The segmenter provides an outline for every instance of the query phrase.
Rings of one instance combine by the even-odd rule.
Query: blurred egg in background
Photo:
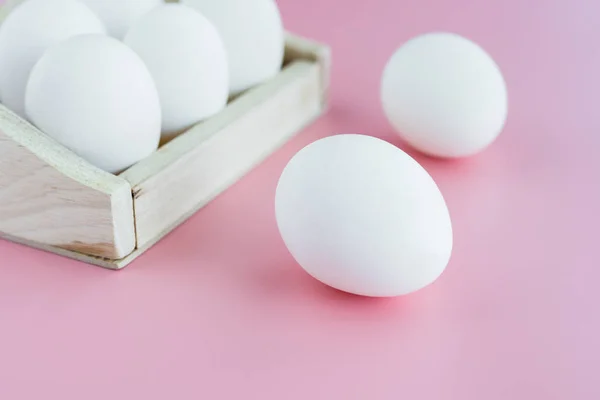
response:
[[[181,0],[184,4],[194,7],[210,20],[217,28],[225,44],[229,60],[230,82],[230,95],[236,95],[275,76],[282,68],[285,44],[284,29],[280,13],[277,4],[274,0],[256,0],[252,1],[244,0]]]
[[[25,91],[30,71],[44,53],[46,49],[64,40],[77,35],[90,33],[105,34],[106,30],[99,18],[84,4],[75,0],[27,0],[14,8],[0,26],[0,91],[3,104],[22,117],[25,117]]]
[[[213,24],[195,9],[181,4],[165,4],[156,8],[137,21],[125,36],[124,43],[134,50],[144,61],[155,81],[160,97],[162,112],[162,130],[163,138],[168,138],[198,122],[212,116],[223,109],[227,104],[229,89],[229,79],[227,54],[222,40]]]
[[[503,129],[507,117],[508,107],[507,88],[502,74],[497,64],[480,46],[468,39],[453,33],[433,32],[412,38],[397,49],[386,65],[381,80],[381,101],[388,120],[402,138],[414,148],[428,155],[445,158],[455,158],[471,156],[482,151],[494,142]]]

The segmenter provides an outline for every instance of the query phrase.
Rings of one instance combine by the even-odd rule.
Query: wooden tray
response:
[[[231,101],[221,113],[196,125],[163,146],[154,154],[118,175],[107,173],[94,167],[65,148],[0,104],[0,238],[12,241],[106,268],[119,269],[123,268],[265,159],[305,126],[323,113],[326,107],[330,60],[329,47],[288,33],[286,40],[285,62],[281,72],[273,79],[248,91]],[[0,8],[0,24],[7,11]]]

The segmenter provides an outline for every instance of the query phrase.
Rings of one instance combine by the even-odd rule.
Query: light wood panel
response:
[[[320,65],[302,60],[293,62],[273,80],[254,90],[252,94],[240,97],[231,103],[224,112],[191,129],[185,134],[168,143],[153,156],[139,163],[121,175],[131,183],[134,192],[135,214],[138,246],[142,247],[162,236],[239,179],[285,142],[309,121],[313,120],[321,111]]]
[[[34,242],[41,246],[51,246],[63,249],[111,259],[123,258],[135,248],[135,237],[133,217],[133,207],[130,184],[123,179],[96,169],[0,104],[0,237],[21,241]]]

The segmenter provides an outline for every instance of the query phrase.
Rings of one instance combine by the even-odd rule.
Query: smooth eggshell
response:
[[[140,18],[157,6],[164,4],[164,0],[80,0],[89,6],[104,22],[110,35],[121,40],[133,24]]]
[[[116,173],[146,157],[156,150],[160,139],[161,116],[158,93],[149,71],[137,54],[119,41],[108,36],[96,35],[81,35],[67,40],[49,49],[32,70],[26,93],[26,112],[31,121],[41,130],[92,164],[108,172]]]
[[[503,129],[507,116],[507,89],[501,71],[495,62],[483,49],[473,42],[456,34],[446,33],[429,33],[411,39],[397,50],[386,65],[381,82],[381,99],[385,113],[391,124],[405,141],[418,150],[429,155],[446,158],[453,158],[470,156],[482,151],[494,142]]]
[[[26,84],[31,70],[47,48],[75,35],[92,33],[105,34],[106,30],[103,24],[99,19],[88,7],[76,0],[27,0],[12,10],[0,27],[0,90],[3,104],[24,118],[24,104]]]
[[[235,95],[267,80],[273,77],[281,70],[284,52],[284,31],[281,16],[275,0],[182,0],[184,4],[190,5],[198,10],[214,23],[224,41],[229,58],[230,76],[230,94]]]
[[[401,150],[385,141],[366,135],[347,134],[334,136],[316,141],[299,151],[286,166],[281,176],[276,190],[275,207],[277,225],[287,248],[299,264],[312,276],[323,283],[339,290],[359,295],[378,297],[387,297],[403,295],[416,291],[432,283],[441,275],[450,259],[453,242],[451,220],[443,196],[431,176],[412,158]]]
[[[222,110],[228,102],[228,75],[227,56],[222,40],[211,22],[194,9],[180,4],[167,4],[153,10],[133,25],[123,41],[129,46],[142,58],[149,69],[156,83],[160,97],[162,109],[162,126],[163,136],[168,137]]]

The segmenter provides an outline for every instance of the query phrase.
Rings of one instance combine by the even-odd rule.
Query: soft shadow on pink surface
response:
[[[600,333],[597,239],[600,169],[597,108],[600,85],[600,53],[594,50],[600,29],[595,21],[600,7],[597,2],[544,0],[491,2],[472,0],[375,1],[279,0],[288,30],[331,44],[334,53],[331,111],[125,270],[114,273],[0,241],[0,398],[5,399],[176,399],[352,399],[494,400],[519,399],[584,400],[600,398],[594,375],[600,360],[598,340]],[[290,257],[277,231],[273,208],[275,188],[282,169],[295,152],[318,138],[341,133],[362,133],[378,136],[408,151],[430,172],[443,192],[452,216],[455,244],[451,262],[439,281],[419,293],[398,299],[364,299],[327,288],[309,277]],[[388,57],[398,45],[413,35],[433,30],[451,30],[478,41],[495,57],[506,75],[510,97],[509,122],[497,142],[483,153],[468,160],[441,161],[414,153],[391,131],[379,104],[379,77]]]

